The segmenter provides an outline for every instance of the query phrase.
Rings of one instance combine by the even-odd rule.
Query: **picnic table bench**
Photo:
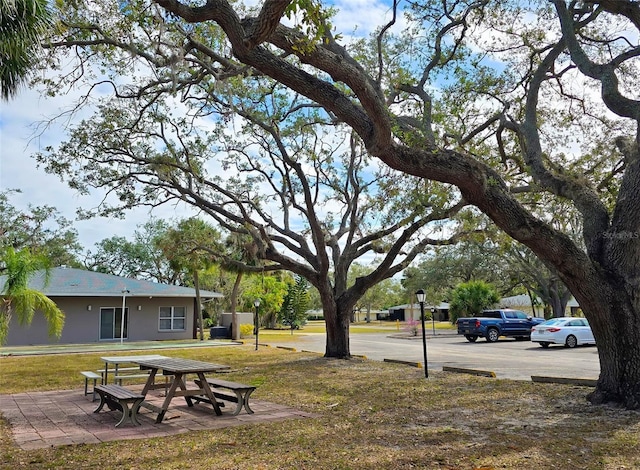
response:
[[[212,378],[206,378],[207,383],[212,387],[212,392],[215,397],[230,402],[237,403],[236,409],[233,413],[234,416],[239,414],[243,407],[246,410],[248,414],[254,414],[253,410],[249,407],[249,397],[256,388],[257,387],[235,382]],[[194,400],[199,401],[203,401],[208,403],[211,401],[206,397],[203,396],[199,397],[193,397]],[[234,392],[234,395],[218,390],[216,389],[226,389]],[[200,379],[193,380],[198,387],[202,387]]]
[[[141,425],[137,418],[137,414],[141,404],[144,400],[145,396],[130,390],[120,385],[112,384],[103,384],[97,385],[94,389],[99,395],[101,400],[99,405],[93,413],[99,413],[106,403],[110,410],[120,409],[122,412],[122,419],[114,426],[119,427],[125,423],[130,422],[135,425]]]
[[[92,393],[93,391],[92,401],[95,401],[96,397],[96,393],[95,389],[97,385],[97,380],[100,379],[102,384],[103,376],[91,371],[80,371],[81,375],[83,375],[85,380],[84,389],[84,396],[88,395],[88,386],[89,380],[93,380],[93,388]]]

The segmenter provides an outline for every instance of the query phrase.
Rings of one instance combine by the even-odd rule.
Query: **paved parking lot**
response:
[[[454,333],[441,333],[434,336],[429,332],[427,336],[427,362],[430,370],[442,370],[443,366],[486,370],[495,372],[497,377],[519,380],[531,380],[531,375],[570,378],[597,379],[600,371],[597,348],[593,346],[583,346],[570,349],[559,346],[552,346],[545,350],[536,343],[503,338],[496,343],[488,343],[481,339],[474,343],[469,343],[465,338]],[[351,353],[364,356],[373,360],[391,359],[418,362],[423,362],[423,356],[421,336],[411,339],[401,339],[389,334],[357,333],[351,335],[350,342]],[[325,334],[306,334],[302,331],[298,333],[299,337],[295,342],[280,343],[280,345],[321,353],[325,351]]]

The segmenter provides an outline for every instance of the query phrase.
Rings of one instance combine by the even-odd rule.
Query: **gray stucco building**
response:
[[[162,284],[72,268],[58,267],[50,271],[49,282],[45,285],[43,271],[30,280],[29,286],[47,295],[65,314],[65,323],[61,338],[49,338],[45,318],[36,312],[30,326],[26,327],[19,325],[14,315],[10,323],[6,345],[10,346],[60,343],[64,344],[121,341],[121,332],[124,341],[196,339],[197,315],[195,289],[179,286]],[[200,290],[201,300],[220,298],[223,294]],[[0,283],[4,285],[4,277],[0,277]],[[122,326],[124,304],[124,329]]]

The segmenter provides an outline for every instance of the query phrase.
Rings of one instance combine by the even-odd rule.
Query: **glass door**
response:
[[[100,340],[120,339],[122,319],[122,308],[101,308],[100,313]],[[128,331],[128,307],[125,308],[124,323],[124,333],[123,337],[125,340],[128,336],[127,329]]]

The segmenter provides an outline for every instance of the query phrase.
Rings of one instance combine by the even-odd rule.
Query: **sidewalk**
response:
[[[81,344],[59,344],[24,346],[8,346],[0,347],[0,356],[44,355],[53,354],[63,354],[87,352],[98,352],[107,351],[111,353],[122,353],[127,351],[182,348],[190,348],[237,345],[242,343],[226,340],[180,340],[178,341],[148,341],[116,343],[112,342],[101,342]]]
[[[231,414],[235,408],[235,404],[229,404],[220,416],[216,416],[211,405],[197,404],[189,408],[183,398],[177,398],[173,400],[162,423],[155,423],[156,414],[142,407],[138,416],[141,426],[126,424],[119,428],[114,427],[121,417],[121,411],[109,411],[106,405],[100,413],[93,413],[100,401],[91,402],[92,394],[84,396],[82,389],[72,390],[22,393],[7,395],[0,395],[0,412],[9,422],[14,440],[21,449],[27,450],[75,444],[88,444],[120,440],[141,439],[169,436],[197,430],[206,430],[290,419],[309,418],[313,415],[284,406],[261,400],[251,400],[251,406],[255,413],[249,414],[243,411],[235,417]],[[161,395],[162,391],[152,391],[147,396],[147,402],[160,407],[164,399]]]

